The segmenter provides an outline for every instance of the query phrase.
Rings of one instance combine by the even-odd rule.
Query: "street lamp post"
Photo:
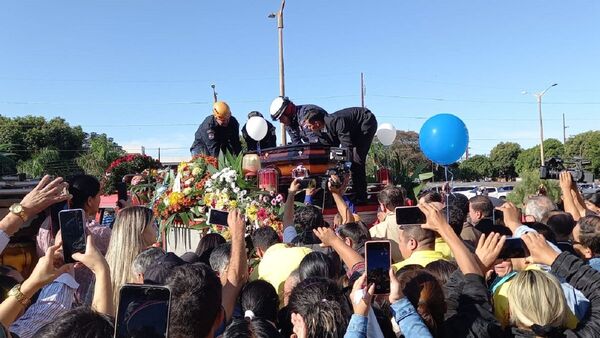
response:
[[[542,107],[542,98],[545,93],[551,88],[558,85],[556,84],[558,83],[554,83],[540,93],[534,93],[533,96],[535,96],[537,101],[538,107],[539,118],[540,130],[540,154],[541,166],[544,166],[545,163],[544,158],[544,148],[543,143],[544,139],[543,130]],[[524,94],[528,94],[528,92],[524,92]]]
[[[283,43],[283,30],[284,26],[283,21],[283,13],[285,5],[285,0],[282,0],[281,4],[280,9],[277,13],[271,13],[268,18],[277,18],[278,36],[279,63],[279,82],[280,96],[283,97],[285,96],[284,68]],[[285,126],[281,123],[281,133],[282,145],[286,145],[286,133]]]

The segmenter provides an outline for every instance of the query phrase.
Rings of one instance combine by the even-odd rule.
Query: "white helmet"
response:
[[[287,107],[290,103],[290,100],[286,97],[279,96],[272,101],[270,108],[270,112],[271,118],[275,121],[277,121],[285,111]]]

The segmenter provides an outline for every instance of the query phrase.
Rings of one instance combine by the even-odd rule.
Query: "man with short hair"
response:
[[[214,249],[210,255],[209,261],[211,267],[219,277],[222,283],[226,282],[227,275],[227,271],[229,263],[231,256],[231,251],[232,247],[230,242],[220,244],[220,245]]]
[[[600,272],[600,217],[598,216],[589,215],[581,218],[573,230],[574,248],[578,252],[579,256],[588,261],[588,264],[596,270]]]
[[[280,96],[273,100],[270,107],[270,113],[273,121],[279,121],[286,126],[286,130],[291,139],[291,144],[314,143],[318,142],[318,137],[309,129],[302,125],[306,115],[309,110],[317,110],[327,113],[324,109],[316,105],[309,104],[305,105],[295,105],[289,98]]]
[[[169,337],[176,338],[192,338],[196,337],[207,338],[212,338],[224,319],[225,315],[222,306],[222,285],[212,269],[203,263],[183,265],[175,268],[167,281],[167,285],[171,291],[171,299],[169,325]]]
[[[144,284],[144,276],[149,266],[150,266],[161,257],[165,255],[165,252],[161,248],[151,247],[138,254],[132,263],[132,267],[133,283],[140,284]]]
[[[492,216],[494,211],[494,207],[488,196],[477,195],[479,196],[472,197],[469,201],[469,209],[468,222],[472,224],[475,228],[482,233],[488,235],[492,232],[500,233],[502,235],[512,235],[509,229],[503,226],[495,225]]]
[[[400,225],[396,224],[395,208],[404,205],[404,197],[401,190],[397,187],[393,186],[388,186],[378,194],[379,207],[381,212],[385,213],[385,219],[380,223],[375,225],[368,230],[372,238],[377,239],[386,239],[391,241],[392,255],[392,259],[393,263],[400,262],[402,258],[399,247],[399,243]]]
[[[570,252],[575,255],[577,254],[573,247],[573,244],[571,240],[572,234],[576,224],[571,214],[564,212],[554,211],[549,213],[548,218],[546,223],[548,227],[552,230],[556,237],[556,244],[558,248],[562,251],[566,251]]]
[[[305,256],[313,250],[305,247],[293,247],[280,242],[277,232],[272,227],[261,227],[254,232],[252,239],[257,255],[262,259],[253,272],[250,278],[252,280],[260,279],[269,282],[276,289],[281,301],[283,300],[284,288],[284,284],[290,273],[299,267],[300,263]]]
[[[195,139],[190,149],[192,155],[203,154],[215,157],[218,157],[220,152],[228,151],[234,155],[241,153],[241,146],[239,134],[239,123],[232,115],[229,107],[226,102],[219,101],[214,103],[213,108],[213,113],[204,120],[195,133]]]
[[[368,196],[367,192],[366,169],[365,165],[366,158],[377,129],[377,120],[375,116],[369,109],[358,107],[352,107],[340,110],[332,114],[327,114],[326,112],[314,109],[309,110],[303,122],[312,131],[316,134],[321,144],[337,147],[341,145],[343,147],[353,148],[353,155],[351,168],[353,184],[353,190],[356,195],[356,204],[366,201]]]
[[[551,199],[546,196],[533,196],[528,199],[525,203],[524,211],[526,216],[533,216],[537,222],[545,223],[548,215],[552,211],[557,210],[556,206]]]
[[[395,271],[396,271],[407,265],[419,265],[424,267],[428,264],[435,261],[444,259],[443,254],[435,250],[435,233],[430,230],[424,229],[419,225],[407,225],[400,227],[399,244],[400,251],[404,260],[393,265]]]

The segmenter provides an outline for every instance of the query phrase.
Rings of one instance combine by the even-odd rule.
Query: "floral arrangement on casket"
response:
[[[282,196],[267,197],[269,193],[259,192],[255,182],[248,182],[243,178],[241,164],[242,156],[237,157],[226,154],[217,159],[202,155],[195,156],[190,162],[183,162],[179,164],[176,176],[172,175],[165,179],[165,186],[158,188],[153,204],[154,215],[160,220],[162,230],[168,229],[172,226],[190,228],[204,231],[221,233],[224,237],[228,238],[228,231],[226,227],[207,224],[207,214],[210,208],[227,211],[237,208],[245,211],[249,225],[256,227],[276,224],[281,207]]]

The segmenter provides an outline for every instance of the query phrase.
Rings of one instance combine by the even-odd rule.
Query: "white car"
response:
[[[497,189],[497,198],[505,200],[508,194],[512,192],[514,190],[514,186],[502,186]]]
[[[476,196],[477,188],[476,186],[456,186],[451,189],[451,193],[457,193],[461,194],[465,196],[469,199],[475,196]]]

